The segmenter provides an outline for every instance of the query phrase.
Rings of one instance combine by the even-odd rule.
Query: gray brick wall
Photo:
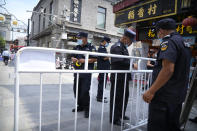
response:
[[[113,13],[113,7],[111,3],[111,2],[104,0],[82,0],[81,20],[81,22],[77,24],[75,24],[72,22],[66,22],[66,26],[76,29],[84,30],[89,32],[106,34],[111,36],[113,41],[115,42],[120,35],[118,32],[118,27],[117,29],[114,25],[114,20],[115,16]],[[62,11],[66,9],[70,10],[71,8],[71,0],[53,0],[53,13],[56,15],[62,15]],[[106,8],[106,24],[105,29],[99,29],[95,26],[97,26],[97,12],[98,6],[105,8]],[[37,11],[41,11],[40,10],[42,6],[44,10],[46,7],[46,13],[49,13],[50,4],[52,0],[41,0],[38,5],[34,8],[36,12]],[[33,36],[39,33],[39,28],[38,30],[39,24],[39,14],[37,14],[33,13],[32,17],[32,21],[34,21],[34,34],[31,34],[31,36]],[[40,28],[41,33],[43,30],[43,15],[41,15]],[[49,17],[46,17],[45,20],[45,30],[48,26],[49,20]],[[63,24],[59,20],[56,19],[56,21],[53,21],[59,24]],[[69,14],[67,11],[67,15]],[[92,36],[92,34],[89,35]],[[46,40],[45,43],[47,42]]]

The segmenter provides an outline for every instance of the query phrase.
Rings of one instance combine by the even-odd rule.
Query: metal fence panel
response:
[[[132,66],[133,59],[137,59],[141,61],[143,60],[147,61],[152,59],[140,57],[126,56],[110,54],[97,53],[93,52],[77,51],[72,50],[54,49],[34,47],[25,47],[18,51],[17,55],[16,70],[15,93],[14,117],[14,130],[19,131],[19,99],[20,79],[19,74],[24,73],[40,73],[40,83],[39,120],[39,131],[43,130],[42,129],[42,115],[43,109],[42,111],[43,103],[42,105],[43,99],[43,74],[48,73],[59,73],[58,104],[58,111],[57,130],[60,131],[61,129],[61,115],[62,93],[62,73],[77,73],[76,89],[75,110],[74,125],[74,131],[77,131],[78,121],[77,105],[78,95],[79,89],[78,91],[79,83],[79,73],[89,73],[93,74],[98,73],[104,73],[104,78],[106,77],[106,73],[115,73],[115,84],[113,104],[112,122],[110,131],[114,131],[115,129],[113,122],[114,118],[114,109],[116,97],[117,75],[119,73],[124,73],[125,75],[124,84],[123,103],[125,103],[125,97],[127,78],[127,73],[131,73],[133,77],[129,87],[130,93],[129,100],[127,108],[127,113],[130,116],[130,120],[123,124],[124,112],[124,108],[125,104],[123,104],[122,111],[122,115],[121,120],[122,118],[121,126],[119,130],[125,131],[137,128],[147,123],[148,111],[148,104],[145,103],[142,98],[142,95],[150,86],[152,75],[152,70],[133,70],[131,65],[129,70],[88,70],[88,61],[89,55],[113,57],[130,59],[130,63]],[[70,54],[84,54],[85,58],[85,66],[84,70],[57,70],[49,65],[49,68],[43,69],[43,66],[40,70],[39,67],[32,69],[30,64],[29,68],[26,64],[25,69],[21,68],[21,58],[28,54],[28,51],[32,53],[33,52],[43,52],[55,54],[55,52]],[[92,131],[91,129],[93,121],[92,116],[94,112],[93,107],[93,75],[91,75],[90,97],[89,116],[88,124],[87,129],[88,131]],[[101,119],[99,123],[98,122],[99,126],[97,130],[101,131],[106,130],[103,125],[110,122],[104,120],[104,111],[106,110],[104,102],[105,94],[106,94],[106,90],[104,87],[103,92],[103,98],[102,107],[99,111],[101,114]],[[41,60],[44,60],[44,57],[47,57],[47,55],[43,55]],[[106,79],[103,80],[105,86],[107,82]],[[32,57],[29,59],[37,59]],[[131,119],[134,115],[135,119]],[[50,60],[50,62],[54,60]],[[48,59],[50,58],[45,58]]]

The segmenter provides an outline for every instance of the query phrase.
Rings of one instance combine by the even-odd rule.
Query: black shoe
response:
[[[103,100],[102,99],[98,99],[97,97],[97,102],[103,102]],[[104,101],[104,103],[107,103],[108,102],[105,98]]]
[[[195,123],[197,123],[197,117],[196,117],[192,119],[188,119],[191,121]]]
[[[80,112],[84,110],[83,107],[78,106],[77,108],[77,112]],[[71,112],[75,112],[75,108],[71,110],[73,111]]]
[[[121,126],[121,120],[117,120],[113,122],[114,125]],[[124,122],[122,124],[124,127]]]
[[[124,115],[123,120],[129,120],[131,119],[127,116],[125,116]]]
[[[85,110],[84,115],[85,118],[89,118],[89,110]]]

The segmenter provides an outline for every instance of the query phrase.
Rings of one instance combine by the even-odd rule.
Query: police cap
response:
[[[159,29],[173,30],[176,29],[176,23],[174,19],[170,18],[166,18],[164,19],[163,19],[157,22],[155,27],[157,32],[158,30],[159,32]]]
[[[107,43],[111,43],[111,39],[108,37],[104,36],[103,39],[103,41],[106,41]]]
[[[79,32],[77,36],[79,38],[83,37],[87,38],[88,37],[88,33],[83,32]]]
[[[126,36],[130,38],[132,42],[133,41],[135,40],[136,33],[132,30],[129,28],[127,29],[125,29],[124,32],[124,36]]]

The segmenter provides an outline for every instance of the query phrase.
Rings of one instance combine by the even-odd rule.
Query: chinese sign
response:
[[[188,35],[197,34],[197,26],[191,27],[192,26],[187,26],[185,27],[184,25],[180,24],[181,25],[177,25],[176,30],[180,35]],[[156,39],[156,32],[153,31],[153,28],[147,28],[149,29],[144,30],[146,29],[139,29],[139,40],[148,39]]]
[[[117,26],[124,25],[136,22],[144,21],[152,19],[154,19],[166,16],[175,15],[177,10],[177,0],[151,0],[144,3],[140,3],[134,6],[132,6],[128,8],[122,10],[116,13],[115,25]]]

